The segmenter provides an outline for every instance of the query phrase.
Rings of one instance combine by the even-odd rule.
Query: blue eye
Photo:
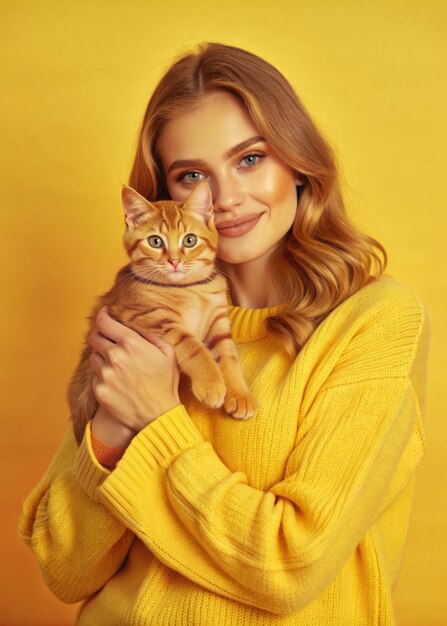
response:
[[[204,175],[199,172],[195,171],[190,171],[192,172],[187,172],[180,175],[178,179],[179,181],[188,182],[197,182],[202,179],[205,178]],[[199,178],[202,177],[204,178]]]
[[[245,162],[245,167],[251,167],[257,165],[260,159],[264,158],[267,155],[263,154],[255,153],[250,153],[241,159],[241,164]]]
[[[256,167],[260,163],[258,162],[268,155],[265,153],[250,153],[243,157],[239,162],[239,167],[246,168]],[[190,171],[179,174],[177,179],[179,182],[190,183],[196,183],[207,178],[206,175],[198,171]]]

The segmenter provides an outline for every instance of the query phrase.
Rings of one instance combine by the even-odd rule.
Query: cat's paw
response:
[[[192,383],[192,390],[196,398],[205,405],[211,408],[218,408],[223,405],[226,393],[226,387],[223,380],[216,379],[211,381],[196,381]]]
[[[252,393],[248,391],[246,392],[233,392],[229,391],[225,397],[224,406],[226,413],[238,419],[247,419],[255,415],[257,408],[257,403]]]

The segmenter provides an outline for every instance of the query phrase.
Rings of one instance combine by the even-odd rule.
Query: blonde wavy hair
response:
[[[388,257],[383,246],[373,238],[361,232],[349,221],[341,193],[335,156],[291,86],[279,71],[263,59],[243,49],[218,43],[201,43],[197,49],[183,54],[177,58],[160,81],[148,103],[141,129],[134,163],[128,184],[149,200],[169,199],[169,195],[157,150],[157,141],[165,124],[191,107],[197,107],[211,91],[227,90],[243,101],[256,126],[279,157],[296,171],[304,181],[303,186],[297,188],[297,210],[293,225],[272,259],[272,266],[279,295],[288,305],[277,314],[264,320],[267,331],[280,339],[287,353],[293,357],[299,352],[314,330],[331,311],[365,285],[384,274]]]

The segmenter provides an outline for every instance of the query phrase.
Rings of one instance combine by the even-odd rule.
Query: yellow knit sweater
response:
[[[394,624],[392,590],[400,568],[406,538],[414,486],[414,472],[424,453],[423,423],[430,322],[424,305],[417,293],[388,275],[360,290],[334,310],[314,332],[296,359],[285,357],[277,340],[265,333],[262,320],[278,308],[248,310],[231,306],[232,329],[247,380],[259,400],[259,412],[248,421],[239,421],[197,403],[184,383],[180,389],[181,404],[159,417],[136,436],[112,472],[99,465],[92,452],[89,427],[79,449],[69,429],[46,474],[24,503],[19,532],[39,561],[44,579],[51,590],[64,602],[82,602],[77,623],[81,626],[244,626],[265,624],[311,626],[386,626]]]

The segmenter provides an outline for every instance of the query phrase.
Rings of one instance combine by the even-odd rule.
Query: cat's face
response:
[[[124,236],[124,244],[130,258],[133,271],[146,279],[167,284],[188,282],[206,278],[213,272],[217,249],[218,236],[214,221],[211,192],[206,181],[195,188],[185,202],[164,201],[150,202],[130,187],[123,187],[122,197],[127,227]]]

